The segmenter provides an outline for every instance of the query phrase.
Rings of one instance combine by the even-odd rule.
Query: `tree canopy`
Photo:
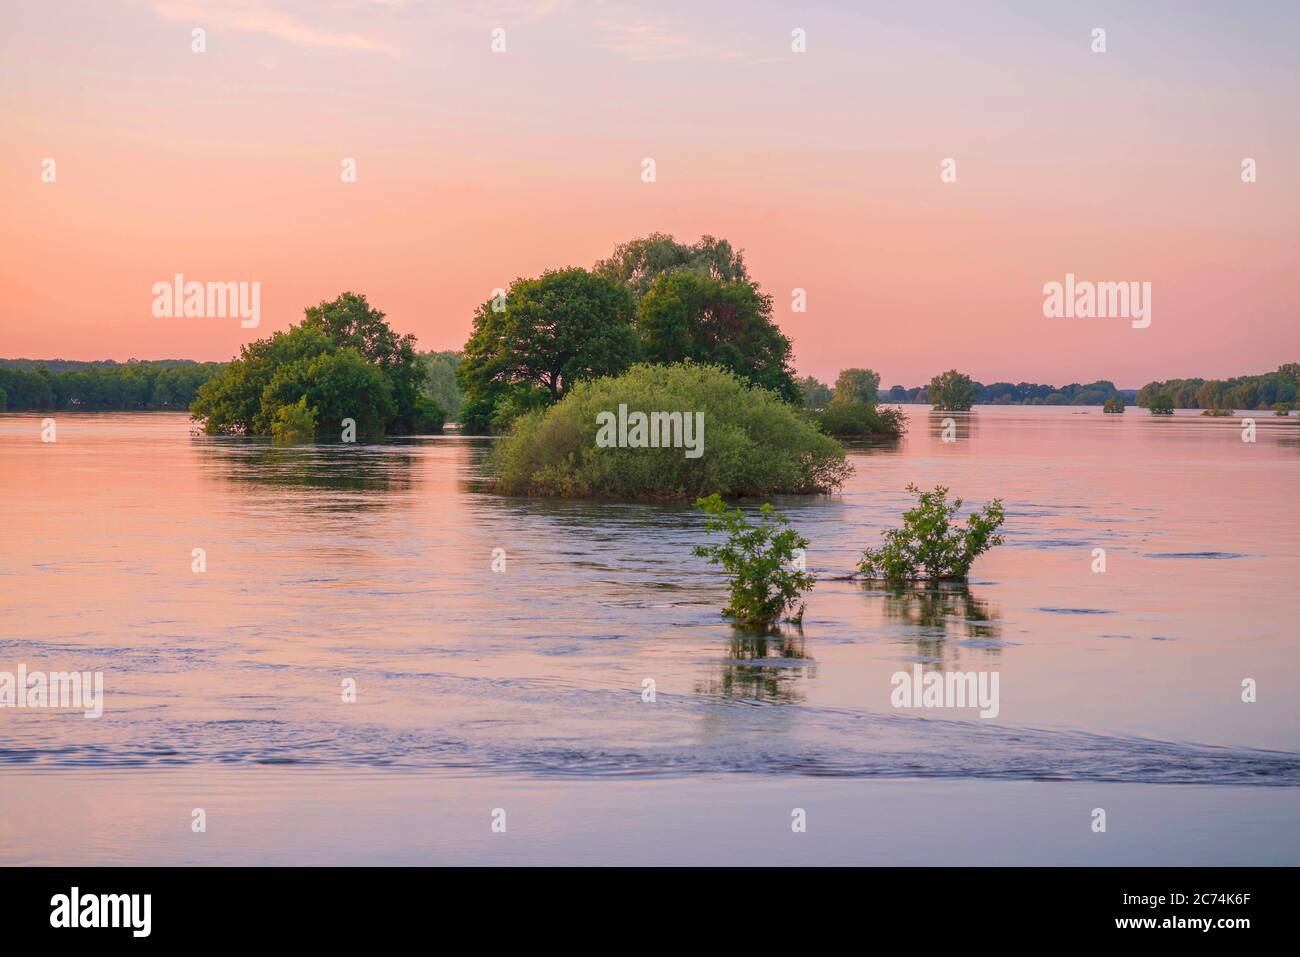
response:
[[[414,348],[414,336],[396,334],[387,323],[383,313],[370,307],[364,296],[346,292],[334,300],[306,309],[302,323],[243,346],[241,355],[200,388],[190,410],[208,434],[272,435],[282,432],[298,435],[310,423],[318,437],[339,437],[343,418],[355,420],[357,435],[440,431],[444,412],[419,391],[424,377],[423,366]]]
[[[933,377],[928,387],[929,398],[935,409],[942,411],[968,411],[974,403],[978,395],[978,390],[970,378],[954,369]]]

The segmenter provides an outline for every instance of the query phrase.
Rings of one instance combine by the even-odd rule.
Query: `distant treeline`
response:
[[[1120,390],[1110,380],[1099,380],[1088,384],[1073,383],[1060,387],[1042,384],[998,382],[986,385],[978,382],[971,383],[978,390],[975,405],[1063,405],[1100,406],[1116,394],[1131,401],[1138,390]],[[927,404],[932,401],[925,386],[908,389],[900,385],[895,385],[887,391],[881,391],[881,400],[893,403],[916,403]]]
[[[1300,383],[1300,363],[1288,363],[1279,367],[1276,372],[1218,380],[1207,380],[1199,378],[1178,379],[1149,383],[1137,392],[1136,405],[1147,407],[1157,395],[1169,395],[1175,408],[1194,409],[1235,409],[1248,410],[1273,408],[1278,405],[1295,406],[1297,397],[1297,388]]]
[[[201,385],[210,379],[223,367],[222,363],[199,363],[188,360],[130,361],[121,364],[111,360],[91,362],[52,360],[0,359],[0,411],[123,411],[150,410],[187,411]]]

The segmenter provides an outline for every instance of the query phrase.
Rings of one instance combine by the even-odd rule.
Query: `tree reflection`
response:
[[[206,438],[194,439],[205,471],[230,482],[287,491],[306,490],[329,492],[384,492],[405,491],[414,487],[417,447],[407,442],[389,441],[373,444],[314,443],[286,445],[260,439]],[[383,504],[387,497],[378,497],[366,501],[372,504]],[[332,499],[325,495],[322,505]],[[358,504],[354,499],[349,507]]]
[[[762,630],[749,629],[734,625],[729,645],[729,657],[723,661],[720,677],[698,683],[695,692],[720,697],[781,703],[800,703],[805,697],[799,686],[804,677],[816,677],[816,664],[806,651],[802,630],[794,626],[787,629],[778,627]]]
[[[886,621],[901,627],[906,640],[915,642],[918,656],[942,662],[952,648],[948,643],[949,639],[960,641],[987,642],[982,648],[986,654],[997,655],[1000,651],[1001,626],[998,613],[988,602],[973,595],[967,583],[948,582],[901,583],[871,589],[883,597],[883,615]]]

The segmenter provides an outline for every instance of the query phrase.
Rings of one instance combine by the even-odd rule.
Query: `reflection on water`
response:
[[[881,597],[884,620],[906,627],[905,639],[915,643],[918,657],[930,666],[942,664],[949,655],[956,655],[951,639],[981,649],[987,656],[996,657],[1001,651],[1001,631],[996,610],[987,601],[977,598],[965,582],[943,581],[868,587],[867,595]]]
[[[758,630],[734,626],[734,633],[729,644],[729,657],[722,662],[721,676],[696,683],[696,693],[730,698],[775,703],[796,703],[804,699],[800,684],[806,678],[816,678],[817,664],[806,651],[802,629],[792,625]]]
[[[928,433],[930,437],[949,443],[970,439],[979,435],[979,414],[974,412],[948,412],[931,410],[926,413]]]
[[[278,443],[262,439],[205,438],[194,438],[202,469],[230,482],[280,489],[319,490],[333,492],[385,492],[410,490],[414,484],[413,468],[418,458],[410,447],[399,440],[378,444],[326,443]],[[384,504],[382,496],[355,501],[359,504]]]

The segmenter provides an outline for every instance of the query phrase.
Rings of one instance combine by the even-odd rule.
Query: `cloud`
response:
[[[770,62],[779,58],[770,57],[760,58],[704,35],[671,19],[650,15],[624,7],[616,8],[618,19],[606,18],[599,23],[602,46],[634,60],[643,61],[659,61],[695,59],[757,63]]]
[[[401,52],[392,45],[351,32],[336,32],[318,27],[292,14],[272,7],[263,0],[158,0],[154,4],[155,13],[166,19],[190,22],[196,26],[267,35],[302,47],[338,51],[356,51],[398,56]]]

